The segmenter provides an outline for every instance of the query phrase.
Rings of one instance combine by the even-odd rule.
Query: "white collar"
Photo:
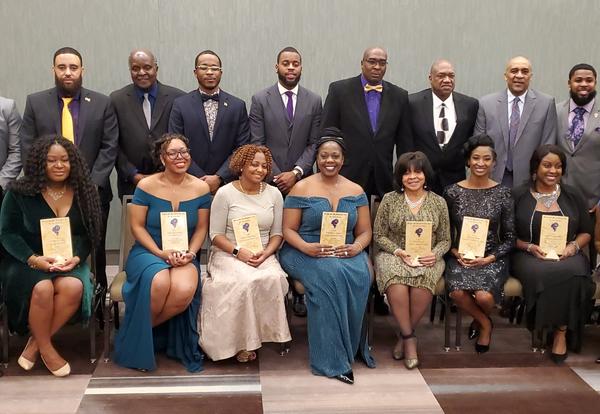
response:
[[[284,95],[287,91],[291,91],[295,96],[297,96],[299,87],[299,84],[297,84],[294,88],[290,90],[281,85],[282,84],[278,82],[277,84],[280,95]]]
[[[512,103],[512,102],[516,97],[516,96],[512,94],[512,92],[508,89],[507,88],[507,93],[508,103]],[[525,101],[525,99],[528,92],[528,90],[526,90],[523,94],[519,96],[519,98],[523,104]]]
[[[447,99],[443,101],[432,91],[433,102],[434,108],[438,108],[439,107],[443,104],[448,108],[452,108],[454,107],[453,100],[453,94],[451,93]]]

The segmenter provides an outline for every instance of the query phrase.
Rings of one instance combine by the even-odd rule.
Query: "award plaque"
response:
[[[187,223],[187,217],[185,212],[160,212],[161,227],[162,249],[165,250],[172,250],[185,252],[189,249]]]
[[[62,217],[60,218],[41,219],[40,224],[42,243],[43,255],[56,259],[55,264],[59,265],[63,263],[68,259],[73,257],[72,241],[71,234],[70,221],[68,217]]]
[[[561,255],[567,243],[567,237],[569,217],[543,214],[541,221],[540,242],[539,244],[540,248],[546,255],[544,258],[548,260],[559,260],[559,253]]]
[[[406,221],[405,238],[405,250],[413,259],[412,266],[420,266],[418,259],[419,257],[428,255],[431,253],[432,245],[432,229],[433,223],[430,221]]]
[[[477,257],[484,257],[487,238],[487,234],[490,220],[479,218],[464,216],[462,225],[458,251],[467,259],[474,259]]]
[[[346,244],[346,233],[348,218],[348,213],[342,212],[322,212],[322,220],[320,238],[320,244],[330,245],[335,247]]]
[[[232,225],[237,245],[250,250],[254,255],[264,249],[261,239],[258,223],[256,215],[248,215],[236,219],[232,219]]]

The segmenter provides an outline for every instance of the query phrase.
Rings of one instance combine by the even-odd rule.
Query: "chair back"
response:
[[[124,270],[124,266],[127,260],[128,255],[135,241],[135,239],[131,231],[130,220],[129,220],[132,195],[125,195],[122,202],[121,223],[120,248],[119,253],[119,272]]]

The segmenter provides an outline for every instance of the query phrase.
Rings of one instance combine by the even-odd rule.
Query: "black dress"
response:
[[[513,201],[510,188],[500,185],[485,189],[468,189],[456,184],[447,187],[444,192],[444,197],[447,201],[450,218],[452,235],[452,247],[458,248],[463,219],[466,216],[489,219],[489,223],[485,254],[496,256],[496,261],[488,265],[474,268],[466,268],[460,265],[452,254],[448,259],[445,274],[446,285],[449,292],[456,290],[477,291],[484,291],[492,293],[496,302],[500,302],[504,284],[508,276],[508,256],[515,242]]]
[[[552,261],[540,259],[525,251],[517,250],[511,255],[511,273],[522,282],[525,297],[527,326],[529,330],[540,329],[554,330],[561,326],[568,326],[567,343],[569,350],[577,352],[581,349],[581,337],[586,318],[589,313],[595,286],[591,278],[588,258],[580,251],[575,255],[560,261]],[[584,200],[574,188],[561,185],[561,193],[558,199],[559,211],[552,213],[543,213],[535,210],[536,202],[527,184],[515,190],[516,231],[518,239],[530,243],[539,244],[542,214],[564,215],[569,217],[567,240],[572,242],[579,233],[592,234],[592,224]]]

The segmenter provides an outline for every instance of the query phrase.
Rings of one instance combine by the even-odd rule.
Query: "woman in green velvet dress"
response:
[[[71,368],[54,347],[50,338],[80,309],[84,322],[91,315],[91,301],[93,288],[90,278],[90,269],[85,261],[99,238],[100,226],[98,193],[89,177],[87,165],[73,143],[60,136],[49,136],[35,140],[25,164],[24,177],[10,184],[4,198],[0,215],[0,237],[7,254],[0,265],[0,279],[3,283],[5,298],[7,304],[10,329],[20,334],[32,333],[18,361],[19,365],[26,370],[32,369],[39,355],[47,368],[56,376],[67,376]],[[43,255],[40,225],[40,219],[68,217],[70,222],[73,256],[62,261]]]

